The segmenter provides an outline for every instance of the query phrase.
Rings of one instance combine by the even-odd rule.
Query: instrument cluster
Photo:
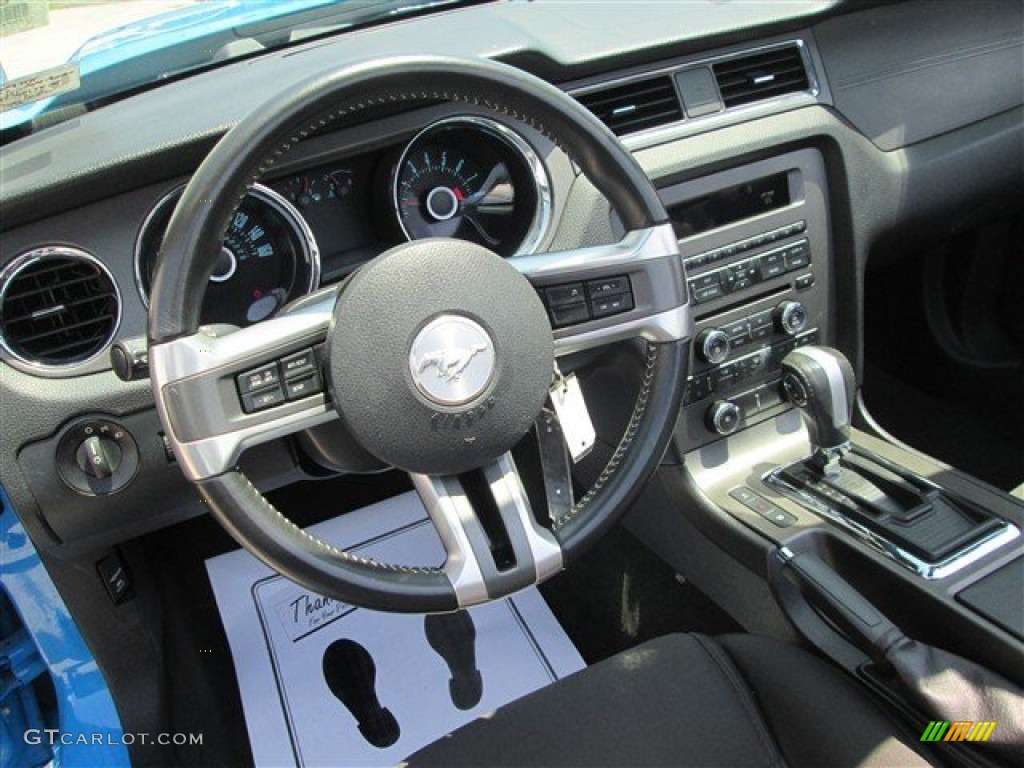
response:
[[[202,322],[245,326],[270,317],[286,303],[325,284],[338,281],[365,262],[403,241],[434,237],[449,237],[473,241],[503,256],[534,252],[543,240],[551,220],[552,199],[548,172],[537,153],[521,135],[502,123],[480,116],[446,118],[420,131],[406,144],[329,162],[255,185],[237,210],[219,253],[210,255],[216,261],[203,304]],[[136,246],[136,274],[140,291],[146,300],[157,265],[162,238],[181,192],[179,187],[160,201],[143,224]]]

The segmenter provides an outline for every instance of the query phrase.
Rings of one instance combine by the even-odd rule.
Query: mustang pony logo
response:
[[[478,344],[470,347],[463,347],[442,350],[426,353],[419,362],[417,371],[421,373],[432,366],[436,367],[436,374],[438,378],[445,378],[448,382],[460,379],[462,373],[477,354],[487,349],[487,344]]]

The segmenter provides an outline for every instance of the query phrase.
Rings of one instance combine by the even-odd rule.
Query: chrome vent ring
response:
[[[65,246],[47,246],[31,250],[16,257],[0,271],[0,352],[7,358],[35,368],[60,369],[83,365],[103,353],[113,340],[121,320],[121,298],[116,282],[108,269],[91,254],[76,248]]]

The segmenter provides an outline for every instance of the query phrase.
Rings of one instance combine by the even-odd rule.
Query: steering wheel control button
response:
[[[310,348],[286,357],[280,361],[280,367],[285,379],[290,380],[298,377],[302,377],[316,370],[316,359],[314,350]]]
[[[281,404],[285,402],[285,395],[280,385],[274,385],[276,386],[256,392],[242,395],[242,403],[243,411],[248,414],[258,412]]]
[[[739,486],[728,492],[731,497],[773,524],[781,528],[786,528],[797,522],[797,518],[769,501],[745,486]]]
[[[281,382],[277,363],[271,363],[241,374],[237,378],[239,392],[243,395],[277,385]]]
[[[590,296],[593,299],[609,296],[631,293],[631,287],[628,276],[619,276],[615,277],[588,281],[586,285]]]
[[[138,446],[132,436],[123,425],[110,419],[96,418],[78,422],[67,429],[58,442],[56,460],[58,473],[65,484],[74,490],[85,495],[105,495],[114,493],[129,483],[137,473],[140,461]]]
[[[594,319],[602,318],[608,316],[622,313],[633,309],[633,297],[629,294],[624,294],[620,295],[602,297],[591,301],[591,313]]]
[[[285,387],[285,393],[288,401],[295,401],[322,392],[323,388],[319,374],[315,372],[303,377],[297,377],[286,380]]]
[[[324,383],[342,421],[357,442],[380,461],[417,474],[456,474],[482,467],[509,450],[531,429],[546,401],[554,367],[554,340],[548,315],[537,289],[513,266],[492,251],[469,241],[435,238],[401,244],[363,266],[347,282],[336,303],[327,342]]]
[[[546,289],[547,302],[550,307],[561,307],[584,302],[586,298],[584,287],[582,283],[572,283],[563,285],[555,286]]]
[[[550,312],[553,326],[557,328],[575,324],[587,321],[591,319],[590,309],[586,303],[579,303],[573,305],[558,307],[551,307]]]
[[[492,339],[480,325],[467,317],[446,314],[434,319],[421,330],[412,344],[409,356],[409,365],[413,381],[420,392],[435,403],[446,405],[463,405],[479,397],[491,381],[495,370],[495,351]]]
[[[714,365],[720,364],[726,360],[730,352],[731,344],[729,335],[721,329],[713,328],[702,331],[699,335],[697,341],[697,351],[703,361]]]
[[[729,401],[717,401],[710,406],[706,416],[706,423],[708,428],[720,435],[726,436],[735,432],[738,428],[742,418],[742,414],[738,406]]]
[[[580,283],[572,283],[547,287],[541,290],[541,297],[547,306],[553,327],[558,328],[626,312],[635,308],[629,277],[625,275],[618,275]]]

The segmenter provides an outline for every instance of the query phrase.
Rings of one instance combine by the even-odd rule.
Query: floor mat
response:
[[[508,599],[455,614],[429,618],[374,612],[320,597],[278,575],[243,550],[208,559],[207,568],[232,653],[254,760],[257,766],[388,766],[463,724],[584,667],[583,660],[535,588]],[[313,534],[336,545],[382,561],[410,565],[442,562],[444,551],[416,494],[408,493],[309,528]]]

